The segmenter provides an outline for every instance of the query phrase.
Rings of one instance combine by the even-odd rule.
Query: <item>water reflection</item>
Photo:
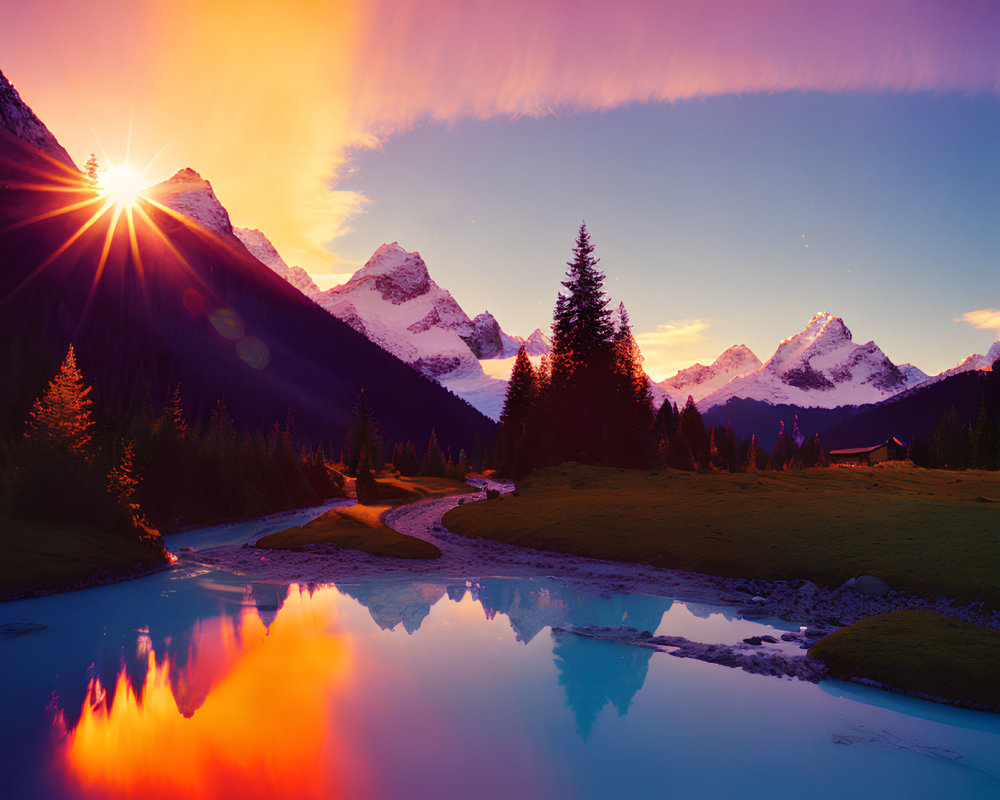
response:
[[[366,771],[354,721],[365,715],[387,713],[384,684],[373,684],[373,674],[388,675],[401,686],[407,663],[388,660],[358,623],[359,603],[383,632],[401,629],[413,636],[435,615],[423,649],[440,647],[441,625],[459,624],[467,658],[478,645],[471,634],[482,626],[467,615],[477,605],[488,622],[505,617],[515,640],[541,654],[549,647],[537,636],[547,628],[582,626],[628,627],[656,632],[674,605],[670,599],[639,595],[594,596],[551,579],[490,579],[456,582],[371,581],[318,588],[264,584],[237,586],[204,578],[199,585],[219,597],[217,616],[189,618],[183,627],[177,617],[133,631],[135,645],[108,677],[108,665],[94,669],[78,719],[69,707],[56,723],[66,733],[60,753],[67,779],[76,790],[93,797],[266,796],[331,797],[365,794]],[[610,705],[623,719],[647,678],[653,651],[556,632],[549,641],[557,679],[549,685],[562,691],[575,731],[586,743],[603,710]],[[419,714],[422,725],[435,724],[430,707]],[[686,618],[695,618],[679,603]]]
[[[97,677],[93,678],[78,722],[67,734],[61,753],[69,784],[91,797],[219,797],[231,794],[243,797],[333,797],[365,794],[363,761],[336,715],[337,701],[349,689],[354,662],[351,635],[337,629],[337,593],[329,590],[311,593],[293,585],[268,628],[254,607],[244,606],[236,617],[222,616],[201,621],[182,644],[171,642],[169,655],[159,660],[147,637],[140,634],[138,648],[146,663],[137,681],[127,661],[110,695]]]

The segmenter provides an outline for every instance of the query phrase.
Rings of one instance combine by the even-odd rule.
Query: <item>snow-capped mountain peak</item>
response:
[[[194,221],[207,229],[217,233],[234,234],[228,213],[216,196],[210,183],[190,167],[178,171],[175,175],[143,192],[143,195],[155,200]]]
[[[56,160],[75,170],[78,169],[65,149],[59,144],[55,137],[23,101],[17,91],[0,71],[0,125],[19,138]]]
[[[852,334],[841,319],[826,312],[820,312],[813,317],[803,331],[782,341],[774,354],[764,367],[779,371],[784,365],[792,366],[813,355],[837,349],[846,343],[852,343]]]
[[[773,356],[757,370],[734,380],[703,398],[705,409],[722,404],[733,397],[761,400],[777,404],[786,403],[807,407],[831,407],[878,402],[894,395],[922,381],[923,373],[915,368],[899,369],[872,340],[860,346],[853,342],[851,332],[841,319],[823,311],[814,316],[801,332],[781,342]]]
[[[656,384],[676,402],[681,403],[690,395],[696,402],[733,380],[761,368],[761,362],[751,350],[742,343],[728,348],[709,367],[698,363],[680,371],[675,375]]]
[[[527,355],[546,355],[552,352],[552,340],[547,336],[537,327],[524,342]]]
[[[268,239],[260,230],[244,228],[233,228],[233,232],[252,255],[283,278],[289,279],[289,267]]]
[[[426,265],[418,252],[408,252],[397,243],[382,244],[363,267],[354,273],[343,288],[349,291],[367,283],[373,284],[375,289],[383,299],[397,305],[414,299],[431,291],[432,285],[437,288],[431,280]],[[465,321],[471,323],[466,315]]]

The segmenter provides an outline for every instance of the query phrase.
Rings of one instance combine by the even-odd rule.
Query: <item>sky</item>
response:
[[[763,360],[821,310],[841,315],[859,343],[873,338],[895,362],[912,362],[932,374],[987,348],[1000,331],[1000,56],[1000,4],[988,2],[855,1],[663,2],[399,0],[266,2],[160,0],[0,2],[0,69],[81,166],[93,150],[103,163],[143,167],[151,184],[189,166],[209,180],[236,225],[262,229],[289,263],[304,266],[323,287],[342,281],[387,240],[422,253],[433,276],[472,316],[487,308],[513,335],[547,327],[577,228],[586,219],[614,302],[625,301],[650,374],[657,380],[697,360],[707,364],[731,344],[746,343]]]

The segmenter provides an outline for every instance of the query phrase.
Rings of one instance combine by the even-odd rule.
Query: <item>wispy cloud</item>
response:
[[[688,367],[697,361],[710,362],[716,354],[711,354],[708,347],[710,340],[704,333],[711,327],[709,322],[701,319],[672,321],[659,325],[652,331],[637,333],[635,337],[644,358],[643,366],[646,371],[656,382],[671,376],[681,369]]]
[[[231,4],[179,0],[152,4],[138,29],[125,31],[112,2],[82,17],[104,42],[137,39],[135,63],[117,63],[88,37],[66,36],[71,53],[60,52],[57,84],[63,98],[71,65],[104,58],[75,80],[108,87],[107,95],[132,97],[133,73],[144,76],[134,109],[137,149],[153,154],[169,139],[172,143],[157,165],[193,166],[210,179],[237,224],[263,229],[288,262],[318,273],[336,270],[329,245],[350,230],[350,219],[363,212],[369,199],[343,181],[351,172],[351,151],[382,146],[388,137],[424,122],[604,111],[634,103],[665,103],[724,94],[790,91],[952,91],[996,93],[1000,87],[1000,50],[994,41],[1000,5],[989,0],[952,4],[901,0],[817,2],[702,0],[620,0],[614,4],[590,0],[424,2],[420,0],[342,0],[338,2],[245,0],[234,15]],[[118,121],[102,111],[101,118],[124,129],[132,110],[123,109]],[[80,13],[68,0],[58,0],[64,8],[44,19]],[[86,154],[91,147],[79,140],[70,149]]]
[[[989,308],[966,312],[962,317],[953,319],[956,322],[964,322],[972,325],[976,328],[986,330],[994,330],[1000,338],[1000,310]]]

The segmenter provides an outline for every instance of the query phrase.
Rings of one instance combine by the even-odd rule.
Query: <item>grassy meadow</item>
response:
[[[144,546],[135,538],[114,534],[102,526],[83,526],[35,522],[0,518],[0,597],[18,596],[34,588],[43,591],[67,588],[74,582],[107,572],[124,572],[136,568],[153,567],[166,563],[162,554]]]
[[[427,477],[387,477],[380,478],[368,491],[368,496],[359,498],[359,505],[332,509],[303,526],[297,526],[260,538],[256,547],[268,549],[301,550],[305,545],[328,543],[382,557],[427,559],[440,558],[441,552],[437,547],[425,541],[399,533],[380,522],[380,515],[392,507],[424,499],[434,499],[471,492],[469,485],[445,478]]]
[[[809,650],[809,656],[823,661],[833,677],[845,680],[861,678],[877,681],[889,688],[911,693],[918,692],[958,704],[996,710],[1000,709],[1000,633],[956,619],[915,611],[904,611],[869,617],[836,632],[814,644]]]
[[[870,574],[882,578],[895,590],[926,595],[946,595],[967,602],[978,598],[1000,607],[1000,473],[983,471],[934,471],[901,465],[867,468],[837,468],[758,473],[698,473],[669,470],[647,472],[568,464],[536,471],[519,484],[517,494],[449,510],[443,521],[448,529],[467,536],[592,557],[628,561],[724,576],[780,580],[809,579],[821,585],[836,586],[856,575]]]

